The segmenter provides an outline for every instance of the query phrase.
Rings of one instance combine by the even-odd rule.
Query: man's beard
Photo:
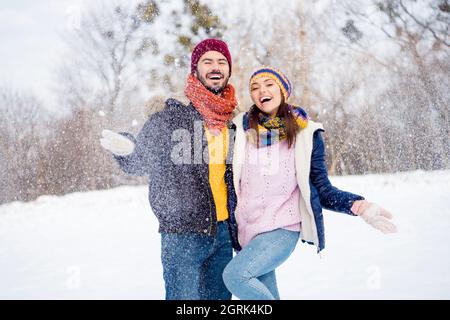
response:
[[[225,79],[224,85],[218,88],[213,88],[207,85],[206,79],[203,77],[197,72],[197,76],[199,80],[207,90],[213,93],[213,94],[217,95],[221,94],[224,90],[228,83],[229,77]]]

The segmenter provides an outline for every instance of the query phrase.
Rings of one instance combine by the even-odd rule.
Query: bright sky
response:
[[[53,69],[59,60],[64,46],[61,36],[76,25],[78,17],[85,0],[41,0],[37,1],[27,0],[0,0],[0,37],[1,41],[0,50],[0,85],[6,85],[13,88],[30,90],[49,104],[55,103],[50,89],[55,82]]]

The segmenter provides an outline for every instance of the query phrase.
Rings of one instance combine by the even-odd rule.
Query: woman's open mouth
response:
[[[271,101],[272,99],[272,97],[265,96],[260,98],[260,102],[263,104]]]

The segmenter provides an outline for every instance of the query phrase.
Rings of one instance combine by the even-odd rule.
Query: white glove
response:
[[[117,155],[122,156],[130,155],[133,151],[135,146],[133,142],[124,136],[110,130],[104,129],[102,133],[103,138],[100,139],[100,143],[102,147],[108,150]]]
[[[356,201],[352,207],[352,212],[361,217],[368,224],[384,233],[393,233],[397,232],[396,226],[390,221],[387,219],[392,219],[392,214],[383,208],[373,203],[364,200],[362,201]]]

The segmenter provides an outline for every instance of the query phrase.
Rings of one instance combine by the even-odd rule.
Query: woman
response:
[[[321,136],[323,129],[322,125],[311,121],[304,110],[286,103],[292,91],[291,84],[285,75],[277,69],[268,67],[257,70],[250,78],[250,94],[254,104],[249,112],[240,114],[233,120],[236,126],[236,136],[233,161],[234,183],[238,200],[235,216],[238,227],[238,241],[242,248],[225,269],[223,275],[226,286],[237,298],[251,300],[280,299],[276,282],[275,269],[287,259],[295,248],[299,238],[304,242],[315,244],[319,253],[324,247],[324,229],[322,208],[352,215],[358,215],[375,228],[385,233],[396,232],[396,227],[388,219],[393,218],[390,213],[376,205],[368,202],[361,196],[340,190],[332,186],[328,178],[325,164],[324,143]]]

